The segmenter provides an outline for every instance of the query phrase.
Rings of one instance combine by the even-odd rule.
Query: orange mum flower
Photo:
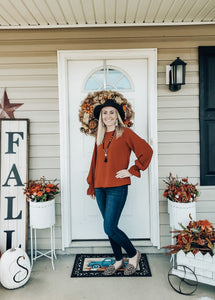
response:
[[[55,195],[59,193],[59,189],[58,185],[60,184],[55,184],[56,178],[53,182],[53,183],[49,181],[48,183],[44,176],[39,180],[30,180],[29,182],[25,183],[26,186],[24,190],[24,194],[26,194],[28,202],[29,201],[37,202],[44,201],[48,201],[53,199]]]
[[[50,183],[46,185],[48,186],[46,187],[48,187],[52,188],[54,185]]]
[[[81,107],[83,111],[87,113],[92,114],[94,110],[94,108],[91,104],[87,103],[86,103],[81,106]]]

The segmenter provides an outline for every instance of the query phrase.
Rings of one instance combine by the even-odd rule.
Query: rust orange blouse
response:
[[[133,151],[137,158],[134,165],[128,170],[131,174],[135,176],[140,177],[140,170],[145,170],[148,166],[150,162],[152,157],[153,151],[149,144],[145,140],[141,138],[130,129],[125,127],[122,136],[117,139],[115,135],[112,140],[108,149],[107,156],[107,162],[104,162],[105,156],[102,144],[98,146],[95,144],[94,150],[92,158],[90,170],[87,179],[89,187],[86,194],[90,195],[94,194],[94,188],[111,187],[126,185],[131,183],[130,177],[124,178],[116,178],[116,173],[120,170],[128,168],[131,151]],[[113,132],[108,132],[105,134],[104,147],[106,149]]]

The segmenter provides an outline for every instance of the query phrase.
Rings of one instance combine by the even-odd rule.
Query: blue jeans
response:
[[[95,188],[95,194],[98,205],[104,220],[104,232],[108,235],[116,260],[121,260],[123,256],[122,255],[122,248],[124,248],[130,258],[136,255],[136,250],[127,236],[123,231],[118,228],[118,224],[120,217],[122,211],[126,201],[128,190],[128,185],[123,186],[104,188]]]

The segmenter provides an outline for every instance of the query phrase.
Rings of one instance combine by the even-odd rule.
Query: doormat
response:
[[[75,260],[72,272],[71,277],[83,277],[81,278],[90,277],[122,277],[120,276],[129,277],[150,277],[151,273],[146,254],[141,254],[141,257],[138,268],[134,274],[128,276],[124,276],[124,270],[126,266],[128,263],[128,259],[125,255],[123,256],[124,264],[123,268],[119,269],[117,272],[110,276],[107,276],[103,275],[104,269],[113,264],[115,261],[113,254],[77,254]]]

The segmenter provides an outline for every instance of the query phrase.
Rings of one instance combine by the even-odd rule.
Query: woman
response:
[[[96,200],[104,220],[104,230],[108,237],[113,250],[116,261],[104,271],[104,275],[112,275],[123,266],[122,247],[127,252],[129,259],[128,264],[124,272],[125,276],[135,273],[141,257],[141,253],[135,249],[133,245],[125,233],[118,228],[118,223],[127,197],[128,187],[131,183],[130,176],[135,176],[140,177],[140,170],[145,170],[150,163],[153,151],[146,141],[137,136],[131,129],[125,128],[123,122],[125,115],[122,107],[113,99],[107,99],[104,104],[99,105],[94,108],[94,117],[99,120],[96,141],[89,173],[87,180],[89,187],[87,193],[92,198]],[[130,154],[133,150],[137,158],[134,165],[128,170]]]

